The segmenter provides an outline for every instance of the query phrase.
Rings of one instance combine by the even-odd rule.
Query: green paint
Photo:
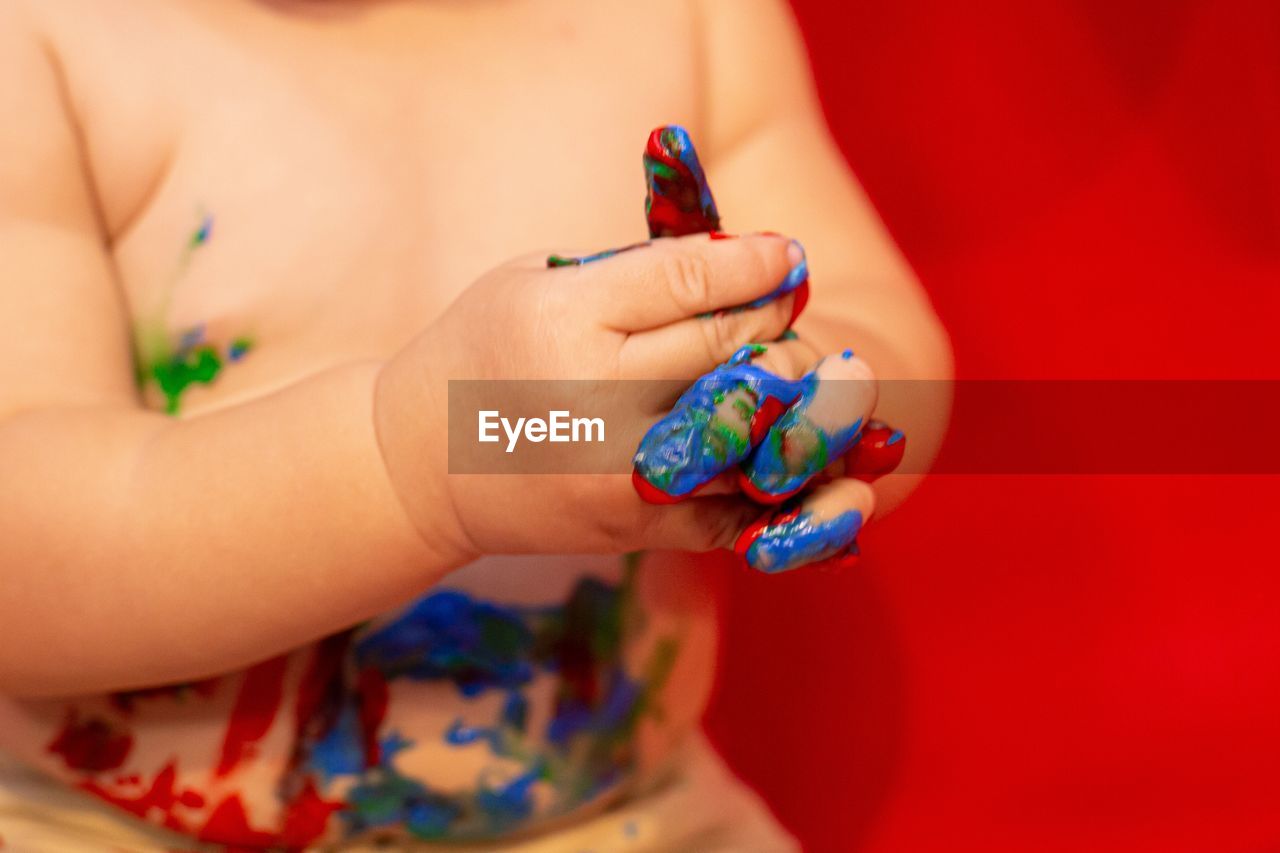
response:
[[[182,394],[193,384],[207,385],[213,382],[221,371],[224,363],[215,348],[208,344],[184,353],[178,353],[166,360],[152,365],[149,370],[149,378],[156,382],[166,401],[165,412],[171,416],[179,413]]]
[[[226,364],[237,362],[253,348],[253,340],[243,336],[233,339],[223,354],[214,344],[201,342],[201,329],[188,330],[176,346],[168,337],[165,320],[174,290],[184,275],[197,251],[208,243],[212,235],[213,217],[201,211],[198,225],[185,242],[172,274],[170,286],[164,291],[160,303],[135,333],[137,380],[141,389],[153,382],[165,399],[165,412],[171,416],[179,413],[183,395],[193,385],[209,385],[217,379]]]

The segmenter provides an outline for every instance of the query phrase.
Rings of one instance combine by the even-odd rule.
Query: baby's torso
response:
[[[37,6],[77,118],[139,355],[139,375],[148,404],[186,418],[254,397],[346,360],[388,357],[422,329],[476,276],[513,255],[544,250],[588,251],[626,243],[644,236],[641,146],[649,129],[671,121],[698,127],[694,30],[684,3],[406,0],[48,0]],[[249,670],[178,686],[62,702],[3,703],[0,745],[152,821],[222,841],[302,843],[318,834],[385,830],[434,837],[463,837],[532,829],[608,799],[696,721],[710,683],[715,616],[704,574],[685,557],[503,558],[473,563],[395,613]]]

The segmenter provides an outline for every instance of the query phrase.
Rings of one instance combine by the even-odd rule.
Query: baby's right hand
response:
[[[638,498],[629,475],[448,475],[447,380],[522,379],[694,379],[722,363],[744,344],[777,339],[792,322],[798,290],[746,310],[726,311],[772,295],[804,259],[798,245],[777,236],[753,235],[725,241],[696,235],[663,240],[588,264],[547,269],[544,255],[524,257],[494,269],[465,290],[443,315],[383,368],[375,398],[375,422],[389,476],[410,518],[430,546],[457,565],[484,553],[599,553],[649,549],[708,550],[729,546],[760,513],[760,507],[737,495],[702,496],[673,506],[653,506]],[[666,412],[651,401],[633,400],[635,418],[651,423]]]

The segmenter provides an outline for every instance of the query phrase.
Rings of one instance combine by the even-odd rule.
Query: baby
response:
[[[704,552],[761,540],[762,509],[749,471],[668,503],[641,499],[630,476],[449,476],[445,436],[448,379],[698,379],[755,342],[770,344],[754,365],[797,381],[827,353],[833,375],[869,380],[949,377],[948,344],[926,300],[826,135],[795,29],[781,0],[0,0],[0,348],[0,625],[0,750],[0,840],[13,850],[190,849],[200,842],[252,848],[472,841],[514,850],[787,850],[795,845],[696,734],[714,669],[715,615]],[[735,240],[690,233],[567,269],[546,264],[633,243],[643,235],[638,148],[651,128],[671,121],[690,129]],[[848,422],[876,413],[911,436],[908,470],[922,470],[936,449],[948,403],[936,382],[927,393],[863,395]],[[846,477],[814,490],[823,517],[870,517],[902,500],[915,478],[894,474],[874,486]],[[815,270],[807,306],[781,287],[802,263]],[[794,554],[757,549],[756,569],[792,568]],[[635,416],[656,423],[673,406],[637,400]]]

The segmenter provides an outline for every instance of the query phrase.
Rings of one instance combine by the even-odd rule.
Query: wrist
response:
[[[429,367],[434,361],[414,352],[410,351],[378,365],[372,383],[371,418],[386,481],[405,519],[436,562],[455,568],[476,559],[481,554],[465,530],[448,487],[447,428],[447,379],[432,375]]]

